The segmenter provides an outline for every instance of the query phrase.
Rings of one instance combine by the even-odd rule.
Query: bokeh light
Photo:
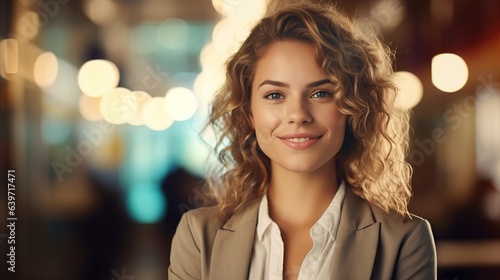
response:
[[[467,83],[468,77],[468,68],[466,62],[459,56],[455,54],[449,53],[444,53],[435,56],[432,60],[431,73],[432,82],[436,87],[442,91],[451,93],[459,90]]]
[[[8,79],[11,74],[15,74],[18,72],[19,64],[19,51],[18,44],[17,40],[13,39],[4,39],[0,41],[0,58],[2,58],[0,61],[0,74],[3,78]]]
[[[475,118],[476,132],[475,136],[476,148],[476,161],[478,173],[484,178],[491,178],[494,183],[496,188],[500,191],[500,171],[498,167],[500,167],[500,128],[499,124],[500,116],[500,90],[492,86],[489,85],[478,90],[477,94],[475,98],[476,103],[475,112]]]
[[[139,125],[143,125],[144,123],[143,117],[142,115],[144,107],[144,106],[151,98],[151,97],[147,92],[141,91],[134,91],[132,92],[136,98],[137,102],[138,105],[133,117],[128,121],[129,124],[138,126]]]
[[[82,65],[78,74],[78,84],[83,93],[89,96],[94,97],[98,97],[104,95],[104,94],[117,86],[119,82],[119,72],[117,66],[113,63],[107,60],[91,60]]]
[[[241,44],[248,36],[253,26],[266,12],[267,1],[263,0],[213,0],[212,3],[217,11],[225,17],[215,25],[212,35],[212,42],[208,44],[211,46],[200,55],[204,71],[208,63],[204,62],[208,59],[216,62],[210,64],[222,65],[238,48]]]
[[[84,2],[83,10],[85,14],[96,24],[101,26],[109,23],[113,21],[116,16],[117,12],[117,8],[115,4],[112,0],[88,0]]]
[[[86,95],[81,95],[79,101],[79,110],[81,115],[86,119],[92,121],[97,121],[102,119],[102,116],[100,111],[100,107],[101,97],[90,97]]]
[[[252,27],[252,23],[228,18],[225,18],[218,23],[214,28],[212,36],[213,43],[217,52],[218,57],[218,63],[223,64],[240,46],[243,42],[248,36],[250,32]]]
[[[101,100],[100,105],[100,110],[102,115],[105,120],[113,124],[122,124],[127,122],[133,117],[138,106],[138,103],[134,94],[129,90],[125,88],[115,88],[104,95]]]
[[[212,3],[216,11],[220,14],[225,17],[231,17],[236,19],[240,21],[251,22],[256,21],[264,15],[266,11],[267,1],[263,0],[212,0]]]
[[[126,202],[129,213],[134,220],[140,223],[154,223],[160,220],[165,213],[167,206],[166,200],[162,193],[158,184],[148,183],[137,183],[130,188],[127,193]]]
[[[220,14],[224,16],[227,16],[237,8],[237,6],[241,4],[244,0],[212,0],[212,3],[216,11]]]
[[[53,84],[57,76],[59,67],[57,57],[51,52],[45,52],[39,56],[36,60],[34,66],[34,77],[35,83],[39,86],[43,88],[47,87]]]
[[[402,109],[410,109],[417,105],[421,101],[423,94],[423,86],[419,78],[415,75],[409,72],[404,71],[400,71],[393,74],[393,82],[397,85],[398,90],[395,102],[396,106]]]
[[[168,115],[165,109],[165,97],[153,97],[144,105],[142,114],[144,123],[147,127],[153,130],[159,131],[164,130],[168,128],[172,125],[174,121],[172,117]]]
[[[212,0],[213,7],[223,16],[221,21],[216,24],[212,33],[212,41],[204,46],[200,54],[200,62],[203,69],[194,81],[193,89],[198,101],[198,106],[202,114],[206,113],[209,102],[225,80],[224,63],[240,46],[242,42],[246,39],[255,23],[265,14],[268,0]]]
[[[200,53],[200,63],[203,69],[209,67],[209,65],[213,65],[218,63],[218,56],[215,49],[215,45],[212,41],[203,47]]]
[[[197,100],[195,94],[190,90],[186,88],[182,87],[174,87],[167,92],[165,98],[165,107],[166,111],[174,120],[181,121],[186,120],[192,117],[196,111],[197,107]]]
[[[195,80],[193,87],[195,93],[198,99],[199,107],[203,110],[207,109],[211,101],[219,89],[222,85],[224,81],[224,74],[220,71],[204,71],[199,74]]]

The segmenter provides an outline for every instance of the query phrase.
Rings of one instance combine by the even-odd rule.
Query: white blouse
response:
[[[300,268],[298,280],[317,279],[331,279],[332,275],[331,266],[336,237],[340,218],[342,205],[345,195],[345,188],[344,183],[342,183],[330,204],[321,217],[312,227],[310,231],[310,235],[313,241],[313,246],[306,256]],[[280,230],[278,226],[269,216],[267,195],[264,195],[260,203],[255,237],[254,242],[249,274],[249,279],[270,280],[279,280],[283,279],[283,270],[284,248]]]

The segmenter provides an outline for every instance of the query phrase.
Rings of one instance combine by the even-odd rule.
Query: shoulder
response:
[[[202,235],[206,235],[211,233],[215,234],[218,229],[222,227],[223,223],[219,218],[217,209],[217,206],[212,206],[208,207],[203,207],[195,209],[190,210],[183,215],[180,222],[178,226],[178,230],[189,230],[193,236]]]
[[[169,279],[202,279],[207,275],[207,271],[203,270],[200,264],[206,262],[206,258],[211,255],[211,246],[221,222],[218,218],[216,207],[205,207],[188,211],[182,216],[172,240],[170,258]]]
[[[388,213],[378,207],[371,204],[364,199],[352,193],[347,197],[349,204],[346,210],[350,212],[356,212],[350,214],[349,218],[353,218],[360,221],[357,225],[362,226],[367,226],[373,223],[379,224],[380,228],[380,232],[379,232],[382,244],[385,244],[390,247],[394,246],[397,247],[404,246],[408,243],[427,243],[427,246],[434,246],[433,236],[430,224],[426,219],[412,214],[408,217],[404,217],[392,211]]]
[[[380,236],[382,244],[384,244],[384,248],[391,248],[396,250],[400,259],[409,258],[417,259],[420,254],[422,263],[430,263],[435,262],[435,258],[436,252],[434,239],[430,223],[425,219],[416,215],[411,214],[409,218],[404,218],[397,214],[393,213],[387,213],[382,210],[372,206],[373,213],[376,221],[380,223]]]
[[[396,279],[435,279],[437,271],[437,261],[435,243],[430,224],[427,220],[413,214],[406,218],[394,213],[387,213],[380,209],[372,207],[375,219],[380,223],[380,242],[381,246],[380,251],[383,256],[396,261],[396,265],[394,269],[394,274]]]
[[[183,218],[190,220],[188,221],[199,222],[207,222],[213,219],[209,219],[217,215],[217,206],[211,206],[207,207],[202,207],[190,210],[185,213],[184,212]]]
[[[394,211],[387,212],[372,204],[349,189],[346,193],[345,204],[345,210],[349,212],[348,218],[357,220],[359,225],[368,225],[374,223],[380,224],[382,234],[388,234],[394,237],[399,236],[404,236],[413,232],[419,228],[430,228],[428,221],[416,215],[411,214],[408,218],[408,216],[404,217]]]
[[[380,225],[382,237],[385,235],[390,236],[394,238],[398,237],[402,238],[419,229],[427,229],[430,233],[430,225],[426,220],[418,216],[412,214],[410,217],[404,217],[393,211],[389,212],[389,213],[370,203],[368,201],[354,193],[351,189],[347,189],[343,207],[342,214],[346,220],[353,220],[349,223],[354,223],[358,229],[371,225],[375,223]]]
[[[223,228],[227,229],[234,230],[246,225],[252,226],[256,223],[260,199],[248,203],[236,212],[226,221],[221,220],[218,214],[218,206],[203,207],[191,210],[185,213],[181,219],[177,231],[182,230],[189,230],[193,236],[204,236],[206,241],[208,241],[214,238],[218,230]]]
[[[403,217],[396,213],[392,212],[388,213],[374,206],[371,206],[373,215],[375,220],[380,223],[382,227],[387,233],[391,233],[395,235],[410,235],[416,231],[427,231],[431,234],[430,223],[425,219],[416,215],[412,214],[408,217]]]
[[[394,213],[386,213],[378,208],[373,210],[375,218],[380,224],[380,231],[381,251],[383,255],[396,261],[396,265],[394,268],[394,274],[396,279],[436,279],[437,269],[437,261],[435,243],[430,224],[427,220],[415,215],[411,215],[410,218],[403,219],[401,216]]]

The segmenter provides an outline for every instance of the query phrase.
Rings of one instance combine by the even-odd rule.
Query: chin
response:
[[[333,158],[325,158],[321,157],[319,158],[315,157],[313,158],[308,157],[304,158],[296,158],[279,161],[274,162],[278,168],[285,170],[289,172],[298,173],[308,174],[316,172],[323,172],[327,169],[335,170],[335,162]]]
[[[292,164],[287,163],[289,164],[280,165],[280,167],[290,172],[297,173],[302,173],[306,174],[308,173],[312,173],[320,169],[322,167],[321,166],[310,164],[305,164],[303,161],[302,163]]]

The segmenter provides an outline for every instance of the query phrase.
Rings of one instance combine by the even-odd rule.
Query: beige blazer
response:
[[[346,187],[346,195],[343,204],[334,255],[332,279],[405,279],[436,279],[436,251],[430,225],[426,220],[416,216],[405,222],[396,214],[387,214],[354,194],[350,189]],[[202,208],[190,211],[183,215],[172,241],[171,262],[168,272],[169,280],[184,279],[239,280],[247,279],[256,229],[259,205],[259,201],[255,201],[236,213],[224,224],[219,221],[215,207]]]

